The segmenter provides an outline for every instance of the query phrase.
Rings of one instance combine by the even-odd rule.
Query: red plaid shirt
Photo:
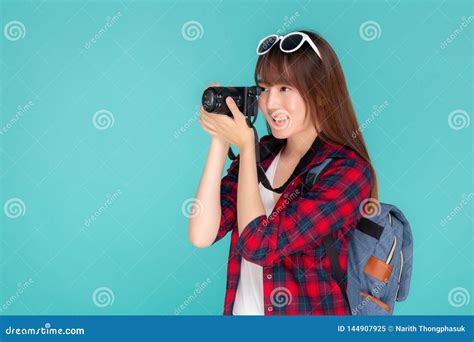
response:
[[[227,273],[226,293],[224,307],[224,315],[231,315],[238,285],[242,257],[263,267],[263,286],[265,315],[346,315],[350,313],[340,289],[332,275],[330,262],[322,243],[322,237],[328,234],[333,234],[341,268],[345,275],[347,271],[347,247],[361,214],[359,208],[360,202],[370,196],[372,178],[368,163],[348,147],[329,144],[324,142],[318,137],[317,150],[309,163],[286,188],[276,203],[272,213],[269,217],[262,215],[255,218],[247,225],[239,238],[236,212],[237,202],[238,158],[232,162],[221,182],[221,202],[222,212],[219,230],[214,243],[223,238],[228,232],[232,231]],[[284,142],[267,135],[260,140],[261,156],[261,165],[266,171]],[[303,192],[302,185],[308,170],[320,163],[327,157],[335,158],[319,176],[315,184]]]

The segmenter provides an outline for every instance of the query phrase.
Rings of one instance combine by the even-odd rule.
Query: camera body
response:
[[[249,87],[210,87],[205,90],[202,96],[202,104],[205,110],[210,113],[223,114],[232,117],[233,116],[225,101],[226,97],[232,97],[240,111],[249,119],[254,123],[258,113],[258,97],[261,93],[261,87],[257,86],[251,86]]]

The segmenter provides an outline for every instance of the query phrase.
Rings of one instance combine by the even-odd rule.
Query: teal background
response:
[[[286,32],[304,28],[318,31],[330,42],[340,58],[360,125],[374,117],[374,107],[389,104],[362,130],[379,179],[380,201],[397,204],[407,215],[414,233],[415,248],[412,284],[408,301],[397,304],[395,315],[472,315],[473,267],[473,187],[472,102],[473,22],[473,9],[470,1],[200,1],[1,1],[1,78],[0,129],[8,126],[20,106],[34,104],[0,136],[0,229],[0,303],[2,315],[118,314],[195,315],[222,314],[229,243],[229,236],[211,248],[197,249],[187,239],[187,220],[181,205],[194,196],[206,158],[209,138],[199,125],[197,110],[203,88],[214,80],[225,85],[251,85],[256,56],[255,47],[260,38],[281,29]],[[97,129],[93,123],[93,114],[104,108],[113,114],[114,125],[106,129]],[[363,40],[358,28],[369,20],[380,24],[380,37],[371,41]],[[7,39],[3,29],[13,19],[25,26],[25,37],[14,41]],[[194,20],[202,25],[202,38],[187,41],[182,33],[183,24]],[[24,204],[21,216],[14,218],[4,206],[10,198],[20,198]],[[454,130],[447,117],[455,110],[465,110],[463,127]],[[101,306],[92,300],[95,289],[108,287],[109,305]],[[94,44],[86,45],[118,11],[122,14]],[[448,294],[461,287],[462,305],[450,304]],[[87,227],[85,221],[110,199],[112,203]],[[446,45],[446,40],[466,19],[470,22]],[[257,122],[260,136],[266,133],[262,115]],[[464,196],[468,199],[459,211]]]

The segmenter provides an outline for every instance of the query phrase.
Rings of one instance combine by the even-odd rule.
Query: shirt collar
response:
[[[328,158],[344,158],[347,153],[343,147],[339,146],[323,141],[319,134],[318,135],[308,151],[303,157],[303,163],[305,166],[302,170],[303,173]],[[280,151],[282,147],[286,144],[286,139],[278,139],[271,135],[262,136],[260,147],[260,155],[261,165],[264,170],[267,170],[272,161]]]

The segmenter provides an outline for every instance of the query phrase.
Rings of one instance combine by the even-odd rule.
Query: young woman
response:
[[[302,30],[282,37],[274,35],[261,40],[257,49],[259,56],[255,71],[255,81],[263,90],[258,104],[272,133],[260,139],[261,164],[273,188],[283,186],[300,162],[297,174],[281,193],[269,191],[258,182],[255,145],[253,130],[247,126],[245,118],[230,97],[225,100],[234,117],[208,113],[201,108],[200,123],[203,129],[211,135],[209,154],[197,192],[195,201],[199,209],[189,222],[189,239],[196,247],[207,247],[218,241],[231,231],[231,243],[227,270],[227,288],[223,315],[346,315],[351,313],[341,291],[334,278],[322,238],[329,234],[333,236],[343,274],[347,273],[347,247],[362,212],[360,203],[369,198],[377,199],[377,181],[349,96],[341,66],[331,46],[319,34]],[[333,159],[314,182],[303,188],[309,170],[327,158]],[[236,146],[240,152],[221,181],[222,172],[230,144]]]

